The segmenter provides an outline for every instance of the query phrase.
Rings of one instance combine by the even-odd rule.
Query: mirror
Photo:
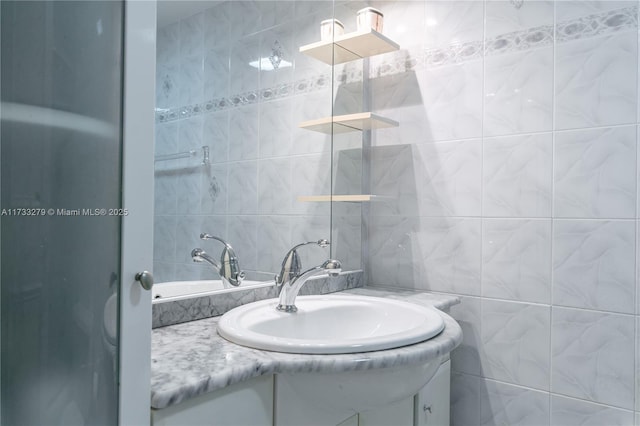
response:
[[[332,135],[299,128],[299,123],[332,115],[334,97],[339,91],[333,84],[333,67],[298,52],[298,47],[319,41],[321,21],[333,17],[334,5],[332,1],[237,1],[224,2],[159,1],[158,7],[154,245],[154,272],[157,283],[172,282],[189,292],[211,291],[233,291],[220,285],[220,277],[212,266],[204,262],[192,262],[191,251],[199,247],[218,260],[224,246],[219,241],[199,239],[201,232],[217,236],[232,246],[247,277],[245,285],[272,285],[286,251],[299,242],[333,238],[331,251],[317,247],[306,247],[299,252],[304,266],[316,266],[333,255],[354,269],[360,268],[360,248],[361,206],[357,204],[299,201],[299,197],[331,194],[332,181],[344,180],[344,176],[332,174]],[[335,154],[342,164],[360,161],[361,152]],[[337,204],[335,220],[341,231],[332,233],[332,204]],[[349,150],[352,137],[347,137],[340,150]]]

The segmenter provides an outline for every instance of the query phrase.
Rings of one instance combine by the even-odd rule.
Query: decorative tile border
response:
[[[327,89],[331,87],[331,73],[327,72],[303,80],[299,80],[293,83],[288,83],[260,90],[252,91],[230,96],[230,97],[212,99],[202,103],[167,109],[160,109],[156,110],[156,122],[169,122],[209,113],[226,110],[247,105],[255,104],[288,97],[294,95],[313,92]]]
[[[396,55],[388,54],[383,61],[371,68],[371,77],[376,78],[394,75],[412,71],[422,68],[424,64],[424,56],[421,51],[417,54],[404,50],[401,50],[394,53]]]
[[[589,15],[581,18],[559,23],[556,26],[556,36],[558,42],[564,42],[591,37],[607,35],[626,30],[637,30],[638,26],[638,8],[636,6],[621,9],[613,10],[606,13]]]
[[[633,6],[602,13],[590,15],[552,25],[541,26],[515,32],[500,35],[488,40],[457,44],[439,48],[424,49],[416,53],[404,50],[385,56],[383,61],[372,63],[371,76],[375,78],[394,75],[425,68],[434,68],[462,63],[481,59],[485,56],[490,56],[528,50],[553,45],[555,32],[556,42],[561,43],[599,36],[603,36],[626,30],[638,30],[638,6]],[[330,89],[332,76],[330,71],[306,79],[273,87],[210,100],[197,104],[156,111],[156,122],[169,122],[218,111],[285,98],[296,95]],[[362,67],[345,64],[339,68],[334,78],[336,85],[353,83],[362,81]]]
[[[486,40],[484,47],[485,56],[508,53],[533,49],[545,46],[552,45],[554,40],[554,27],[551,25],[532,28],[525,31],[514,32],[498,36],[492,39]]]
[[[481,41],[474,41],[476,42],[471,42],[448,46],[449,47],[443,48],[429,49],[424,51],[425,57],[425,65],[430,68],[439,66],[455,64],[474,60],[481,59],[483,47]]]

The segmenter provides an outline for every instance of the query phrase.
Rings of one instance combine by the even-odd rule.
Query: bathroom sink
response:
[[[237,344],[254,348],[279,352],[307,354],[343,354],[391,349],[416,343],[430,339],[440,333],[444,327],[444,321],[438,312],[434,309],[405,302],[374,297],[350,295],[326,295],[322,296],[301,296],[296,299],[297,312],[291,313],[277,311],[278,299],[270,299],[243,305],[228,312],[221,317],[218,326],[218,333],[226,339]]]

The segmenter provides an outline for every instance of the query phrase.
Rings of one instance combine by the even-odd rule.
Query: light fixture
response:
[[[272,50],[270,56],[266,58],[262,57],[257,61],[253,61],[248,64],[255,68],[262,70],[268,71],[286,67],[291,67],[293,63],[283,60],[283,50],[278,40],[275,40],[272,46]]]
[[[253,61],[249,63],[250,66],[264,71],[269,71],[281,68],[291,67],[292,63],[281,59],[277,67],[274,67],[274,62],[273,64],[270,58],[263,57],[258,60]]]

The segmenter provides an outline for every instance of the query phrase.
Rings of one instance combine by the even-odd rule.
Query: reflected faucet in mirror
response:
[[[201,248],[196,248],[192,250],[191,255],[194,262],[206,262],[212,265],[220,276],[224,287],[228,288],[240,286],[245,276],[245,272],[240,269],[239,262],[237,257],[231,245],[222,239],[218,237],[205,233],[201,233],[199,237],[203,240],[216,240],[222,243],[224,247],[220,257],[220,263],[218,263],[208,254]]]
[[[322,240],[302,243],[295,246],[287,252],[283,260],[281,272],[276,278],[276,282],[277,286],[281,287],[279,303],[276,309],[280,311],[292,313],[297,311],[295,304],[295,300],[301,288],[309,278],[325,273],[331,276],[338,276],[341,271],[341,263],[337,260],[330,259],[319,265],[302,272],[302,264],[297,249],[303,246],[314,244],[324,248],[330,245],[329,240],[323,239]]]

